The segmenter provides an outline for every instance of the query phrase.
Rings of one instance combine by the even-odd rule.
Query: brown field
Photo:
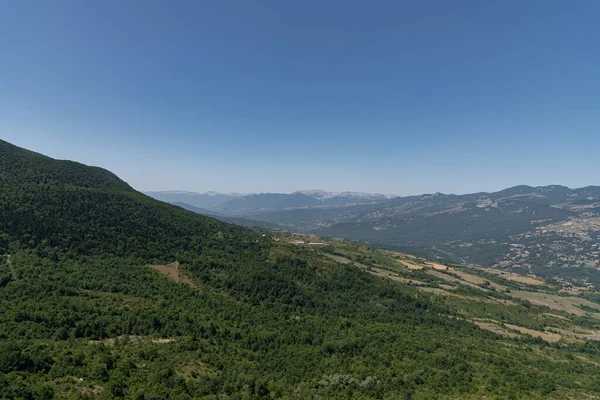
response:
[[[559,333],[565,336],[569,336],[574,337],[579,339],[590,340],[600,341],[600,331],[593,331],[577,332],[569,330],[552,327],[547,327],[546,330]],[[577,330],[577,327],[573,328]]]
[[[433,276],[437,277],[452,283],[457,283],[475,288],[483,291],[487,291],[487,290],[471,282],[466,281],[444,273],[433,270],[427,270],[426,273]],[[457,271],[452,271],[455,272]]]
[[[576,296],[582,293],[583,292],[591,290],[589,288],[581,287],[577,287],[577,286],[570,289],[561,289],[560,288],[559,293],[564,293],[569,295]]]
[[[487,330],[491,332],[503,335],[512,338],[519,337],[519,335],[509,331],[503,328],[497,324],[492,322],[476,320],[471,321],[482,329]]]
[[[490,284],[490,285],[498,290],[506,290],[505,286],[503,286],[489,280],[476,275],[470,274],[462,271],[456,270],[452,270],[452,274],[453,273],[459,276],[464,280],[471,283],[478,285],[484,284],[486,281],[491,283]]]
[[[437,263],[429,262],[428,261],[427,266],[430,266],[437,270],[452,270],[452,268],[448,267],[448,266]]]
[[[470,282],[476,284],[483,284],[488,280],[481,277],[464,272],[463,271],[453,270],[452,273],[459,276],[462,279],[468,282]]]
[[[501,275],[501,277],[511,281],[513,281],[530,285],[545,285],[545,283],[541,280],[534,278],[510,273],[512,274],[507,274]]]
[[[526,284],[533,285],[545,285],[545,282],[540,279],[521,275],[513,273],[508,273],[505,271],[492,268],[474,267],[477,269],[492,274],[496,275],[508,280]]]
[[[512,324],[504,323],[507,328],[518,331],[525,334],[528,334],[535,337],[539,337],[546,341],[550,343],[559,341],[561,339],[561,335],[554,333],[544,332],[517,326]]]
[[[382,250],[382,252],[390,254],[395,257],[399,257],[411,259],[416,260],[417,258],[416,256],[399,252],[393,251]]]
[[[151,268],[165,275],[172,280],[179,283],[184,283],[191,287],[194,287],[193,283],[188,277],[184,275],[180,269],[180,265],[178,261],[165,265],[150,265],[150,269]]]
[[[404,266],[409,269],[418,270],[423,269],[424,267],[423,265],[419,265],[405,260],[396,260]]]
[[[512,291],[511,295],[515,297],[529,301],[534,304],[549,307],[547,308],[565,311],[575,315],[582,316],[587,313],[576,305],[583,305],[600,310],[600,305],[592,302],[585,299],[573,297],[565,297],[538,292],[516,291]],[[600,313],[590,313],[593,317],[600,318]]]
[[[394,281],[401,283],[407,284],[426,285],[426,283],[418,280],[401,277],[397,274],[388,270],[376,267],[369,267],[361,263],[356,262],[348,258],[342,256],[330,254],[323,254],[328,258],[340,263],[345,264],[353,264],[361,268],[366,270],[372,274],[382,278],[387,278]],[[423,266],[418,266],[420,270]]]

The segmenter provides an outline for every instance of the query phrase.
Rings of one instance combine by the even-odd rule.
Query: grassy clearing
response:
[[[388,278],[395,281],[406,284],[422,285],[426,285],[426,283],[422,281],[417,280],[399,276],[396,274],[387,270],[382,269],[380,268],[372,267],[367,270],[374,275],[384,278]]]
[[[326,256],[340,263],[345,264],[354,264],[358,267],[365,269],[369,268],[365,265],[361,263],[352,260],[345,257],[331,254],[323,254]]]
[[[438,288],[428,287],[419,287],[418,290],[434,294],[438,296],[445,297],[450,297],[467,300],[475,302],[487,302],[487,299],[479,298],[462,294],[455,293],[453,292]]]
[[[563,320],[568,321],[569,319],[561,315],[559,315],[551,313],[544,313],[541,315],[549,316],[555,318],[557,318]]]
[[[169,264],[163,265],[150,265],[150,268],[159,272],[165,275],[172,280],[179,283],[184,283],[191,287],[194,287],[193,283],[186,275],[181,272],[179,261],[174,262]]]

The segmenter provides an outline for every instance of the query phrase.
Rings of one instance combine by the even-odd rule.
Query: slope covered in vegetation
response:
[[[333,261],[318,252],[273,240],[271,234],[227,224],[152,199],[137,192],[109,172],[66,161],[56,161],[0,141],[0,253],[5,255],[0,261],[0,398],[31,399],[72,398],[184,399],[197,398],[405,398],[579,398],[600,391],[596,342],[550,345],[539,339],[523,337],[512,339],[482,330],[464,320],[456,310],[433,297],[370,274],[352,265]],[[148,266],[178,262],[186,280],[177,283]]]

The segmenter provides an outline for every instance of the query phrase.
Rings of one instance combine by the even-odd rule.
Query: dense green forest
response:
[[[218,399],[291,398],[305,399],[574,398],[600,393],[600,369],[580,354],[600,362],[599,347],[595,342],[549,344],[533,337],[511,339],[486,331],[457,317],[457,310],[429,295],[419,294],[347,264],[323,261],[313,250],[275,243],[270,233],[227,224],[160,202],[139,193],[107,171],[72,162],[55,160],[0,141],[0,260],[0,399],[113,399]],[[176,283],[148,266],[179,262],[189,280]]]

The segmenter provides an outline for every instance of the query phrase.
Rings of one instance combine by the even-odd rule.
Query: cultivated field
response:
[[[528,334],[535,337],[539,337],[548,342],[551,343],[559,341],[561,339],[561,335],[554,333],[544,332],[526,328],[511,324],[505,323],[504,322],[504,326],[512,330],[515,330],[524,334]]]
[[[586,315],[586,311],[578,307],[581,305],[589,307],[600,311],[600,305],[597,304],[585,299],[574,297],[553,295],[541,292],[513,291],[511,295],[520,299],[527,300],[536,305],[546,306],[551,309],[565,311],[580,316]],[[595,317],[600,318],[600,313],[587,313]]]

